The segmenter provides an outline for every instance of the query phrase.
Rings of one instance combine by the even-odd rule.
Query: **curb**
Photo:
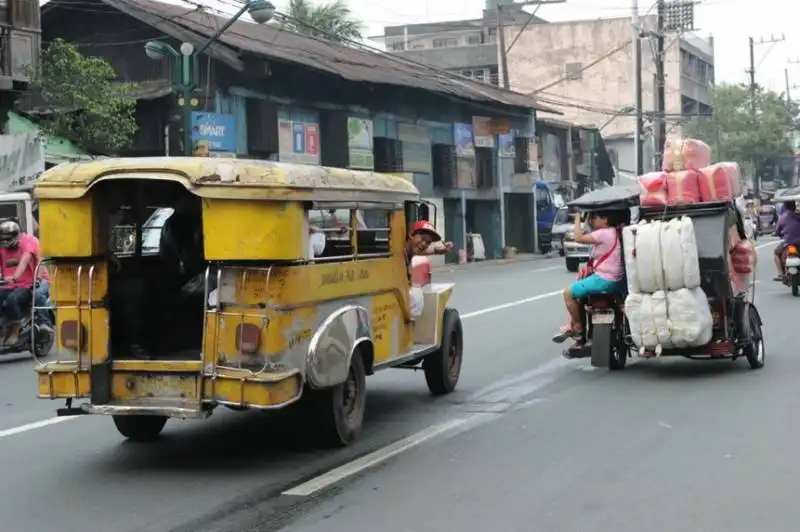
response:
[[[548,255],[526,255],[505,259],[493,259],[463,264],[447,264],[431,268],[431,272],[449,272],[469,270],[494,266],[501,266],[520,263],[535,262],[552,257]]]

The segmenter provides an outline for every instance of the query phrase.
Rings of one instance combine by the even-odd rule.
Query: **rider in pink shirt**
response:
[[[579,301],[593,294],[616,291],[617,286],[623,275],[623,262],[619,234],[616,228],[610,225],[608,216],[600,211],[590,214],[589,221],[592,228],[592,232],[584,234],[582,221],[579,216],[575,216],[575,223],[573,228],[575,242],[592,245],[592,251],[588,268],[582,271],[579,279],[566,288],[563,293],[566,307],[570,321],[568,325],[564,327],[553,337],[553,341],[560,343],[571,337],[580,337],[582,333],[580,314],[581,309]]]

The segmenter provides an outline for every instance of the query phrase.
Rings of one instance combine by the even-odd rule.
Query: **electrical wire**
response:
[[[535,18],[536,14],[543,4],[537,4],[535,8],[527,20],[521,28],[517,33],[515,37],[511,43],[505,51],[507,55],[533,20]],[[503,31],[503,28],[500,28],[500,31]]]

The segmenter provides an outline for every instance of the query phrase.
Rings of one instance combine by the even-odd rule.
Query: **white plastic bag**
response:
[[[422,313],[424,309],[424,296],[423,289],[418,286],[412,286],[409,293],[409,299],[410,313],[413,318],[419,317]]]

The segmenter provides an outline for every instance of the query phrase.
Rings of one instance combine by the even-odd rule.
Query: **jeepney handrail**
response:
[[[213,312],[217,320],[217,328],[219,332],[219,319],[224,316],[238,316],[240,320],[239,325],[244,324],[246,318],[256,318],[262,320],[259,335],[259,339],[263,338],[263,334],[269,323],[269,320],[264,313],[252,313],[245,310],[233,312],[226,312],[223,307],[222,297],[222,279],[224,266],[219,265],[217,271],[217,297]],[[219,363],[220,339],[221,335],[216,333],[216,347],[211,365],[211,378],[215,380],[218,376],[218,369],[228,369],[248,372],[248,377],[257,377],[266,372],[269,364],[269,356],[265,357],[262,367],[256,371],[243,367],[241,347],[237,347],[238,366],[230,366]],[[242,287],[246,286],[248,273],[253,270],[266,271],[265,286],[265,293],[268,298],[272,267],[260,268],[226,266],[232,270],[242,268]],[[208,313],[208,303],[207,298],[204,302],[206,315]],[[265,305],[262,310],[267,310],[270,305]],[[241,332],[240,328],[239,346],[241,345]]]

